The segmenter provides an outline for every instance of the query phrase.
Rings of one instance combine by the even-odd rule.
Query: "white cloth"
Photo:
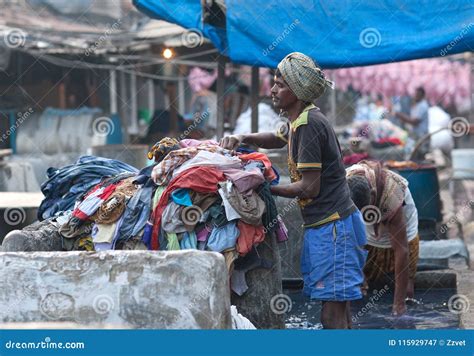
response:
[[[227,181],[223,188],[219,188],[219,190],[218,191],[222,199],[225,210],[226,216],[228,221],[231,221],[237,219],[241,219],[241,215],[234,209],[227,198],[227,195],[224,189],[227,189],[227,192],[230,192],[232,188],[232,183],[231,181]]]
[[[196,156],[182,164],[182,165],[173,172],[173,178],[186,170],[194,167],[205,166],[214,166],[223,171],[232,168],[241,169],[242,164],[240,159],[236,156],[228,157],[223,155],[219,153],[215,153],[204,150],[197,152]]]
[[[416,207],[409,189],[406,189],[403,210],[405,216],[407,233],[407,238],[408,242],[412,241],[416,237],[418,233],[418,216]],[[367,239],[367,243],[371,246],[382,248],[391,248],[391,241],[389,233],[386,231],[384,231],[384,225],[380,223],[379,230],[380,238],[376,240],[374,230],[372,225],[366,225]]]
[[[95,243],[112,243],[115,232],[117,226],[117,222],[115,222],[111,224],[95,224],[92,230],[91,236],[92,236],[94,244]]]
[[[256,329],[256,327],[245,317],[242,314],[238,313],[236,306],[232,305],[231,308],[232,325],[232,329]]]

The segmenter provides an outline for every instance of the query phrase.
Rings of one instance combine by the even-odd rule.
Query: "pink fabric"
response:
[[[411,61],[392,63],[363,67],[358,67],[327,71],[328,75],[337,83],[337,88],[344,91],[350,86],[354,89],[368,95],[382,94],[386,98],[396,95],[412,95],[417,87],[423,86],[426,92],[426,97],[433,105],[439,103],[445,106],[452,104],[459,106],[470,98],[470,64],[442,59],[421,59]]]
[[[185,148],[190,147],[194,147],[202,145],[219,145],[219,143],[217,141],[213,140],[204,140],[188,139],[184,139],[180,141],[179,142],[180,147]]]
[[[208,238],[212,230],[212,228],[208,228],[207,226],[203,226],[205,227],[200,231],[196,233],[197,239],[197,241],[203,242],[207,241]]]
[[[247,195],[247,193],[251,193],[252,190],[262,184],[266,180],[260,170],[256,168],[250,171],[246,171],[239,169],[229,169],[224,172],[225,176],[232,181],[236,188],[238,192]]]
[[[288,241],[288,230],[286,226],[280,216],[279,214],[278,217],[278,226],[276,230],[276,237],[278,242],[283,242]]]

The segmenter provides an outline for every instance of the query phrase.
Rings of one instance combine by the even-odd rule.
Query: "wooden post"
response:
[[[148,105],[148,109],[150,113],[151,117],[153,117],[155,109],[155,90],[154,83],[153,79],[147,79],[147,89],[148,99],[147,103]]]
[[[127,80],[127,74],[120,70],[119,75],[119,87],[120,93],[119,91],[120,105],[120,119],[122,128],[122,132],[124,133],[123,139],[123,143],[125,144],[129,143],[128,126],[129,124],[128,119],[129,115],[127,95],[127,88],[126,84]]]
[[[225,119],[224,114],[225,78],[225,69],[226,59],[223,55],[219,54],[218,57],[218,66],[217,89],[217,128],[216,132],[217,140],[220,140],[224,135],[224,121]]]
[[[131,109],[130,118],[130,123],[129,132],[134,135],[138,134],[138,128],[137,105],[137,94],[136,75],[133,71],[130,75],[130,111]]]
[[[185,65],[178,65],[177,67],[178,87],[178,100],[179,106],[178,106],[180,115],[184,115],[186,112],[186,97],[185,86],[186,80],[187,66]]]
[[[176,84],[173,82],[168,82],[166,86],[166,89],[167,95],[169,99],[170,127],[170,135],[173,136],[177,136],[178,132],[178,116],[176,98]]]
[[[258,108],[259,96],[259,67],[252,67],[251,72],[251,91],[250,95],[251,95],[250,101],[251,109],[251,132],[254,133],[258,132],[259,126]]]
[[[110,82],[109,90],[110,106],[110,114],[114,114],[118,113],[117,98],[117,94],[116,96],[117,90],[117,85],[116,70],[110,70],[110,78],[109,76]]]

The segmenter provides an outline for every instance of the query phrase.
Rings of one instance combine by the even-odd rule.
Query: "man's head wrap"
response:
[[[289,54],[278,64],[278,68],[283,78],[298,99],[307,102],[311,102],[321,96],[325,91],[327,87],[334,88],[334,83],[331,81],[326,79],[324,74],[311,58],[299,52],[294,52]]]

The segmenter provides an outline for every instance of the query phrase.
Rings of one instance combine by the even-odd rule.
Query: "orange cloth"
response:
[[[269,181],[272,181],[277,178],[277,176],[273,170],[271,161],[269,159],[266,154],[258,152],[253,152],[246,154],[242,154],[238,156],[242,161],[249,161],[251,160],[256,161],[260,161],[264,164],[265,168],[264,174],[265,178]]]
[[[240,220],[239,219],[237,226],[240,232],[237,242],[236,248],[238,253],[243,256],[249,252],[255,244],[261,243],[265,237],[265,233],[263,225],[257,226],[250,225]]]

